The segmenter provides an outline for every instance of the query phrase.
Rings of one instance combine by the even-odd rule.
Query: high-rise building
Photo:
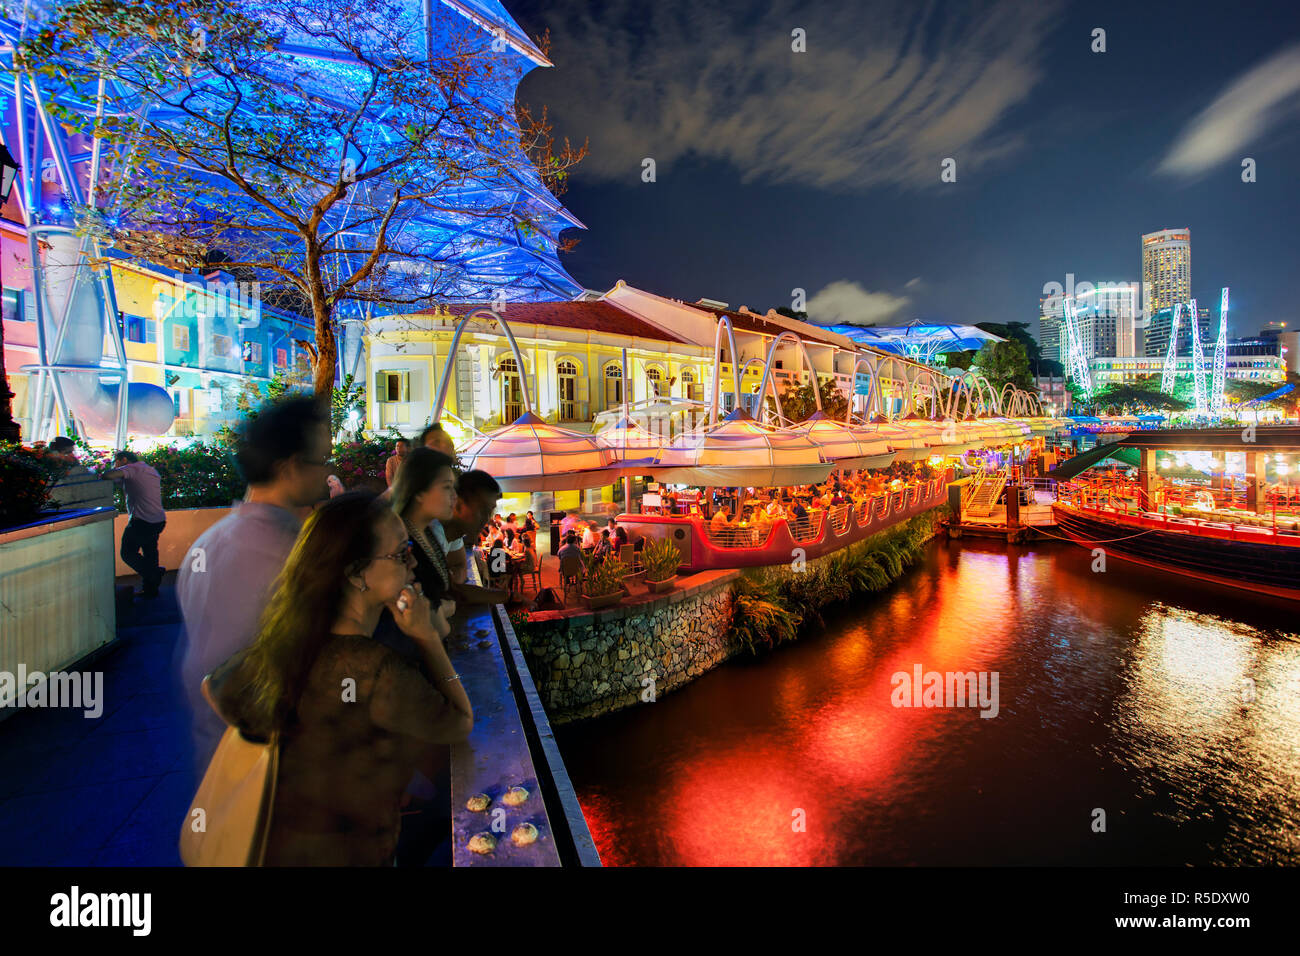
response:
[[[1164,358],[1167,352],[1174,308],[1170,307],[1157,311],[1148,317],[1142,354],[1149,357]],[[1217,336],[1218,318],[1216,313],[1211,326],[1211,308],[1199,306],[1197,311],[1202,349],[1207,356],[1211,356]],[[1191,325],[1189,311],[1185,302],[1180,315],[1176,349],[1177,356],[1191,356]]]
[[[1191,297],[1190,264],[1190,229],[1165,229],[1141,236],[1142,258],[1142,313],[1147,322],[1144,340],[1144,354],[1150,356],[1163,355],[1168,342],[1173,306],[1177,303],[1187,303]]]
[[[1137,313],[1138,287],[1137,282],[1101,282],[1094,286],[1087,284],[1074,293],[1076,323],[1085,359],[1101,356],[1135,355],[1135,334],[1138,323]],[[1040,343],[1042,356],[1068,365],[1064,329],[1062,297],[1057,296],[1040,299]]]
[[[1062,323],[1061,300],[1059,296],[1040,299],[1039,333],[1040,353],[1042,358],[1062,363]]]
[[[1191,296],[1190,265],[1190,229],[1166,229],[1142,236],[1143,309],[1146,315],[1171,307],[1176,303],[1187,302]]]
[[[1092,289],[1076,292],[1075,298],[1077,322],[1085,356],[1088,360],[1100,356],[1125,356],[1135,354],[1135,327],[1137,320],[1137,282],[1100,282]]]

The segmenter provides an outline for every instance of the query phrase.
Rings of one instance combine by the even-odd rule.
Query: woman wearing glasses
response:
[[[414,545],[415,575],[430,603],[435,607],[450,594],[451,578],[443,549],[431,528],[432,523],[452,520],[455,510],[457,481],[454,462],[448,455],[423,446],[410,452],[399,469],[392,486],[391,498],[393,511],[401,518]],[[454,604],[448,600],[448,616],[454,612]]]
[[[212,697],[223,717],[249,737],[263,739],[278,731],[282,745],[266,865],[391,865],[396,853],[402,796],[414,771],[430,772],[442,745],[466,740],[473,725],[473,710],[442,644],[448,627],[442,614],[433,610],[414,579],[408,533],[385,501],[364,493],[349,493],[330,500],[309,517],[286,564],[252,646],[221,666],[211,678]],[[371,638],[385,608],[420,650],[422,669]]]

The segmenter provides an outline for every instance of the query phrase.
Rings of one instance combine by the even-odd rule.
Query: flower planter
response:
[[[651,593],[664,593],[673,589],[676,583],[675,578],[671,577],[661,581],[646,581],[646,586]]]
[[[623,591],[618,591],[611,594],[596,596],[587,596],[585,599],[588,606],[591,610],[596,610],[613,606],[619,603],[622,599],[623,595]]]

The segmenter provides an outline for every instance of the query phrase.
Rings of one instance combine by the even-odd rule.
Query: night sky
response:
[[[1045,282],[1141,280],[1140,234],[1164,228],[1191,228],[1193,295],[1217,308],[1219,286],[1232,287],[1232,335],[1252,334],[1270,319],[1298,323],[1296,230],[1300,220],[1300,4],[1293,2],[957,2],[756,2],[505,0],[506,8],[531,35],[550,28],[554,69],[536,69],[519,85],[520,100],[548,108],[559,132],[591,146],[562,201],[589,227],[564,263],[577,282],[602,292],[619,280],[688,302],[704,295],[758,311],[790,304],[792,288],[805,288],[812,317],[820,321],[1036,321]],[[1241,158],[1256,159],[1257,182],[1242,183]],[[956,183],[940,182],[941,161],[956,159]],[[641,182],[644,157],[656,159],[657,182]],[[793,29],[806,30],[807,53],[791,52]],[[1095,27],[1106,29],[1106,53],[1091,52]]]

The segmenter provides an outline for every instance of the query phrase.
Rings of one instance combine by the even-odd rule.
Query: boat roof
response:
[[[1283,450],[1300,451],[1300,426],[1259,426],[1188,429],[1165,429],[1136,432],[1119,439],[1117,444],[1127,447],[1160,450],[1174,450],[1275,451]]]

